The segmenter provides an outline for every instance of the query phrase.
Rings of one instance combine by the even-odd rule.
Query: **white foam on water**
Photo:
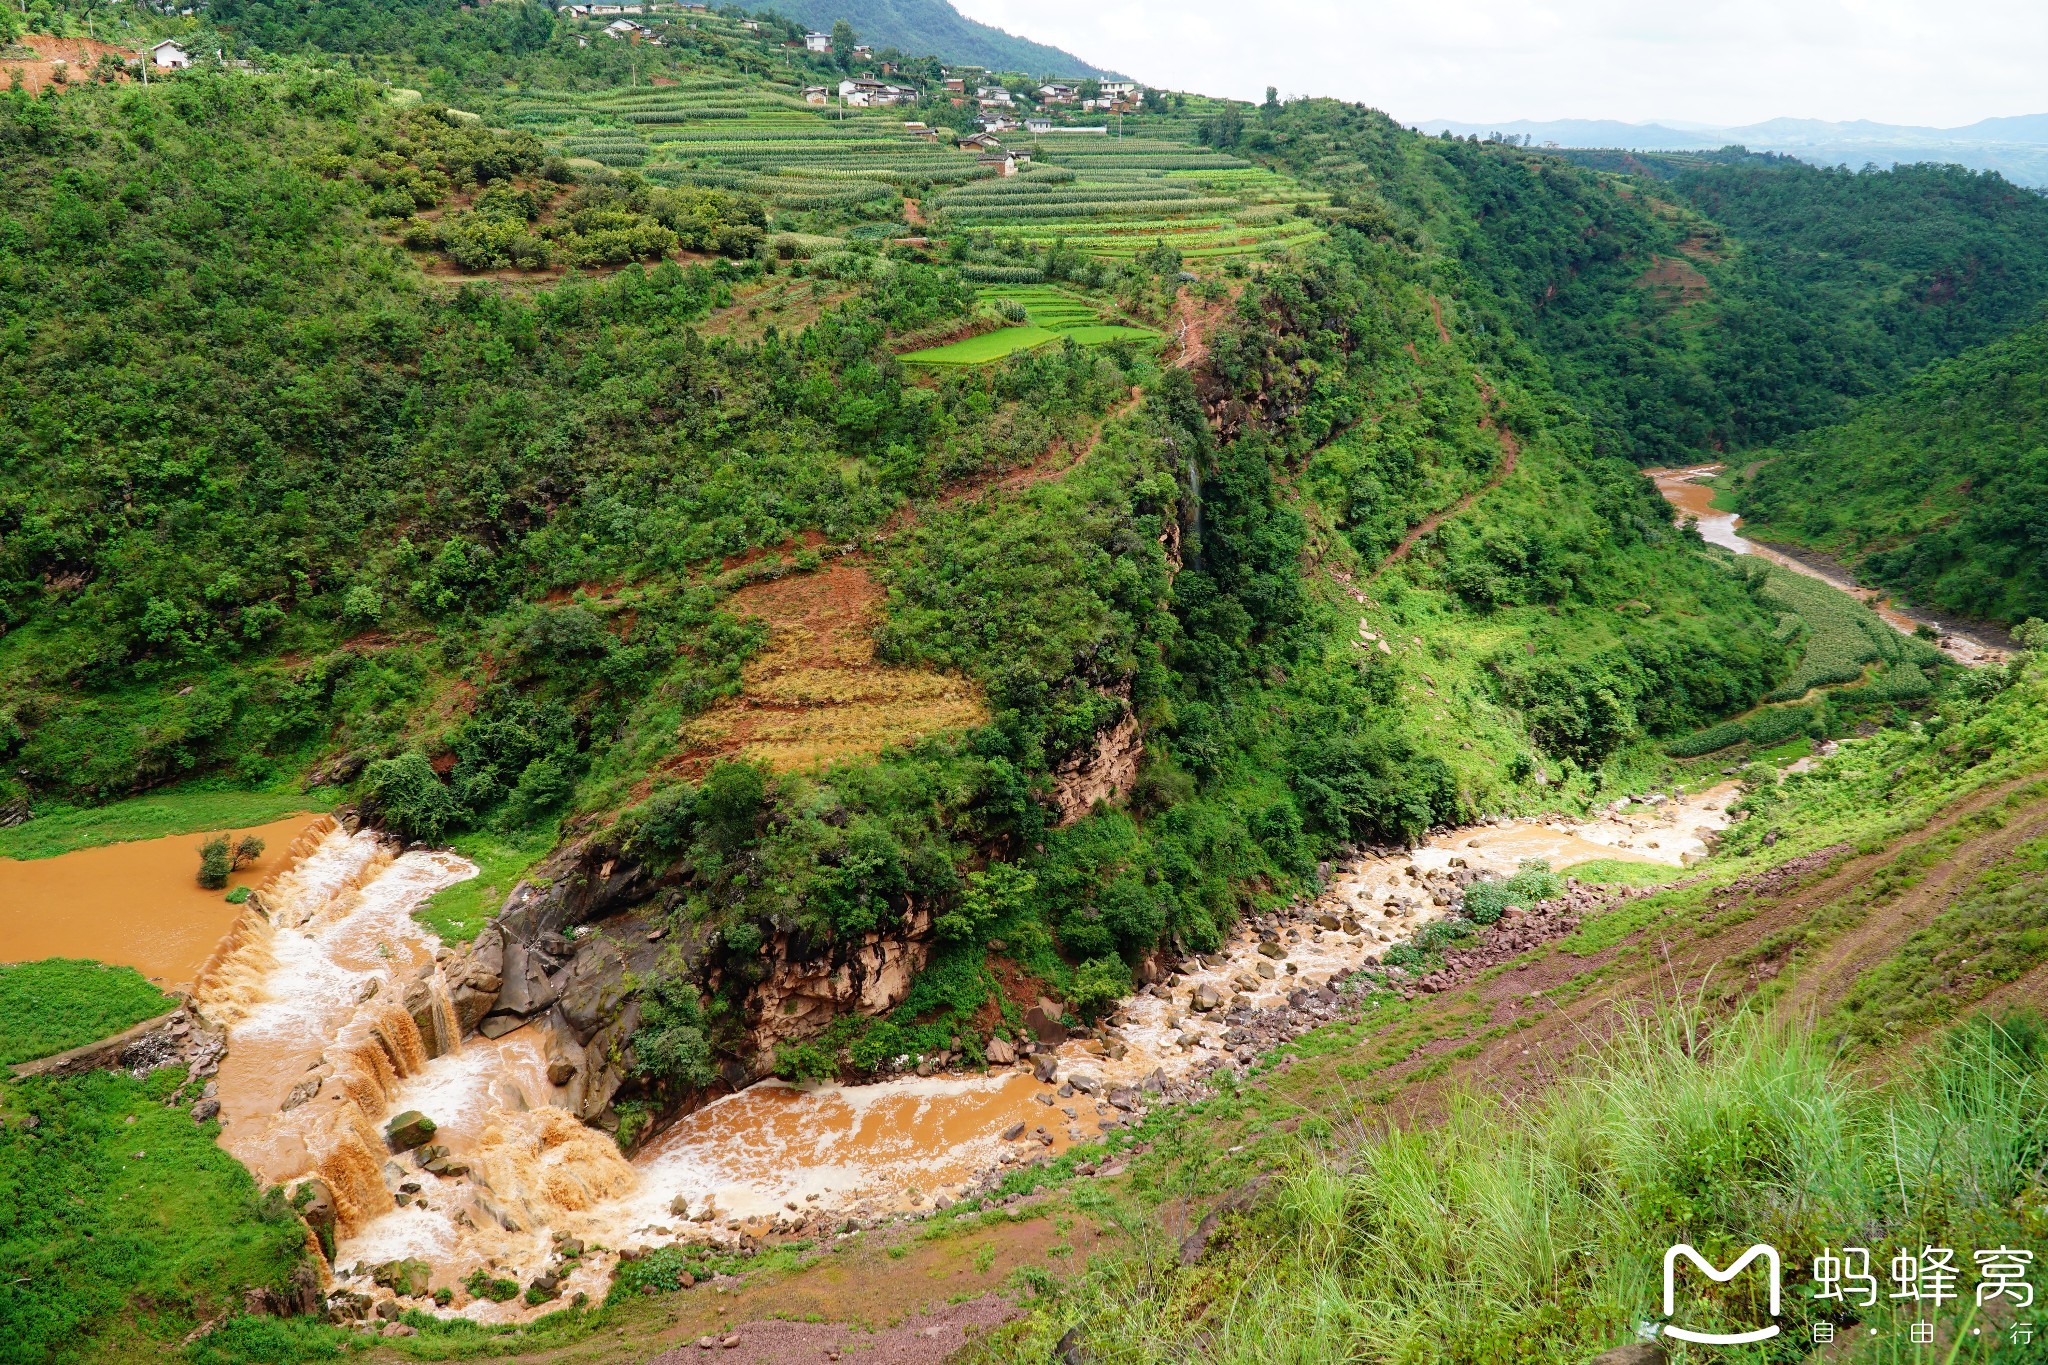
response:
[[[613,1249],[672,1241],[734,1241],[726,1220],[770,1220],[796,1210],[829,1215],[907,1209],[960,1186],[1019,1150],[1000,1135],[1020,1118],[1055,1133],[1054,1150],[1100,1126],[1102,1096],[1073,1095],[1050,1108],[1031,1102],[1044,1088],[1025,1071],[896,1079],[872,1084],[795,1086],[770,1079],[685,1115],[626,1166],[611,1139],[550,1105],[542,1041],[531,1027],[494,1041],[477,1037],[395,1079],[382,1114],[417,1108],[442,1126],[436,1140],[474,1163],[474,1176],[440,1180],[400,1162],[427,1202],[370,1215],[336,1247],[341,1267],[417,1257],[435,1266],[435,1285],[458,1283],[473,1268],[525,1282],[550,1263],[551,1236],[564,1233]],[[1559,863],[1607,856],[1675,865],[1704,848],[1703,834],[1726,825],[1727,788],[1666,804],[1641,819],[1516,820],[1447,832],[1414,851],[1358,860],[1339,871],[1315,908],[1354,919],[1361,932],[1298,930],[1272,980],[1257,978],[1259,934],[1243,929],[1224,948],[1220,966],[1190,968],[1164,999],[1145,993],[1123,1003],[1116,1020],[1128,1053],[1113,1061],[1077,1039],[1058,1049],[1062,1074],[1093,1074],[1106,1088],[1137,1083],[1156,1072],[1179,1080],[1219,1053],[1221,1022],[1192,1010],[1193,989],[1204,983],[1270,1008],[1299,986],[1318,986],[1365,966],[1443,911],[1407,868],[1441,869],[1458,857],[1473,869],[1508,874],[1527,856],[1549,856]],[[400,973],[430,959],[439,942],[411,913],[428,895],[476,872],[453,854],[413,851],[378,869],[375,838],[335,833],[279,882],[275,966],[237,1038],[305,1038],[311,1057],[349,1026],[367,980],[397,991]],[[459,1315],[488,1323],[533,1316],[526,1304],[473,1301]],[[612,1261],[596,1254],[563,1287],[602,1296]],[[715,1221],[685,1221],[712,1202]]]

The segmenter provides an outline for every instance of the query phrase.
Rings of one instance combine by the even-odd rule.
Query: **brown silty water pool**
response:
[[[25,860],[0,859],[0,961],[30,961],[54,956],[92,959],[131,967],[168,989],[182,989],[192,982],[242,910],[224,899],[225,891],[204,889],[197,884],[198,846],[215,833],[254,834],[266,843],[264,857],[230,877],[230,886],[257,886],[290,863],[295,838],[323,816],[301,815],[238,830],[195,833],[86,848],[48,858]]]

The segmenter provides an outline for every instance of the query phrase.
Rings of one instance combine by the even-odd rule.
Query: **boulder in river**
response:
[[[408,1110],[394,1117],[387,1123],[385,1131],[386,1140],[394,1151],[407,1151],[425,1144],[434,1134],[437,1129],[437,1124],[418,1110]]]
[[[987,1060],[992,1065],[1012,1065],[1016,1059],[1016,1051],[1013,1045],[1004,1039],[998,1037],[990,1039],[986,1049]]]
[[[299,1082],[294,1086],[280,1106],[281,1111],[291,1110],[309,1101],[317,1096],[324,1082],[324,1077],[316,1074]]]
[[[432,1060],[455,1048],[460,1039],[447,1037],[442,1014],[435,996],[432,976],[433,964],[429,963],[407,987],[402,998],[402,1005],[418,1030],[427,1057]]]
[[[1042,1083],[1051,1084],[1055,1078],[1057,1067],[1057,1056],[1050,1052],[1035,1055],[1033,1062],[1034,1077]]]
[[[1038,1041],[1054,1046],[1066,1041],[1067,1031],[1061,1022],[1059,1014],[1047,1009],[1050,1002],[1043,1001],[1025,1013],[1025,1022]]]
[[[1193,994],[1193,1009],[1202,1012],[1214,1011],[1223,1004],[1223,995],[1213,984],[1205,982],[1197,986]]]
[[[502,983],[503,951],[502,934],[492,926],[480,934],[467,953],[447,964],[450,993],[457,1015],[459,1026],[464,1030],[473,1030],[496,1005]]]
[[[1260,954],[1270,959],[1281,959],[1287,957],[1287,950],[1278,941],[1269,939],[1260,943],[1257,950]]]
[[[424,1297],[431,1293],[431,1265],[423,1259],[409,1258],[384,1262],[374,1267],[371,1273],[372,1281],[401,1297]]]

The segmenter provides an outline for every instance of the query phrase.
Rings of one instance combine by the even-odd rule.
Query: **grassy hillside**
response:
[[[2048,516],[2048,327],[2038,326],[1934,367],[1872,403],[1843,424],[1812,432],[1765,454],[1761,463],[1732,483],[1738,504],[1754,534],[1823,550],[1856,566],[1859,573],[1939,610],[2008,623],[2048,615],[2048,576],[2037,529]]]
[[[0,641],[12,791],[91,801],[201,773],[346,786],[405,833],[543,848],[551,831],[626,822],[642,850],[723,914],[854,932],[901,903],[953,904],[985,862],[1044,844],[1053,979],[1091,963],[1106,983],[1159,941],[1211,942],[1250,902],[1288,886],[1340,841],[1400,836],[1548,791],[1591,800],[1607,763],[1744,706],[1777,682],[1787,660],[1748,586],[1692,552],[1625,466],[1600,462],[1520,341],[1461,322],[1481,307],[1427,247],[1324,216],[1298,233],[1225,242],[1219,274],[1184,292],[1178,274],[1208,247],[1089,251],[968,223],[935,252],[862,232],[865,210],[776,201],[762,176],[891,174],[878,160],[958,155],[902,138],[880,150],[803,111],[732,59],[702,65],[633,105],[521,91],[504,112],[576,151],[549,112],[563,107],[716,128],[759,121],[771,164],[720,187],[734,149],[687,157],[673,183],[563,166],[531,132],[496,132],[431,103],[397,106],[341,75],[194,75],[149,91],[81,90],[49,103],[9,102],[0,132],[23,159],[6,263],[25,352],[10,374],[6,635]],[[719,701],[799,685],[780,616],[748,584],[810,575],[864,537],[879,537],[846,563],[850,605],[879,580],[890,611],[860,684],[877,727],[821,777]],[[973,281],[1001,271],[1058,279],[1073,307],[1172,337],[1196,377],[1110,335],[1066,338],[995,365],[912,372],[893,353],[1025,303]],[[1229,186],[1228,204],[1316,205],[1289,180],[1181,140],[1118,150],[1102,140],[1047,155],[1076,176],[1058,213],[1122,204],[1107,187],[1190,174]],[[1047,778],[1128,712],[1150,736],[1135,810],[1045,840]],[[947,687],[965,677],[959,718],[889,729],[890,697]],[[694,789],[732,759],[768,765],[716,819]],[[905,1016],[934,1029],[981,998],[979,976]],[[436,282],[488,250],[508,256],[487,288]],[[790,214],[821,243],[784,260],[774,246]],[[874,839],[872,878],[848,885],[842,850]],[[1358,615],[1375,616],[1400,651],[1360,650]],[[961,482],[1011,485],[996,503],[949,503]],[[66,330],[39,322],[73,298],[100,301]],[[907,499],[946,503],[892,531]],[[186,420],[137,429],[133,414],[168,409]],[[1189,200],[1119,208],[1144,222]],[[1225,832],[1256,810],[1259,841]]]
[[[1797,1353],[1829,1322],[1844,1361],[1896,1361],[1915,1313],[1812,1297],[1812,1262],[1828,1246],[2030,1246],[2041,1234],[2042,1085],[2048,1082],[2048,949],[2037,882],[2048,818],[2048,683],[2037,655],[1970,695],[1946,698],[1915,728],[1855,741],[1809,771],[1747,770],[1743,820],[1713,863],[1658,893],[1592,912],[1571,932],[1460,973],[1447,990],[1425,995],[1368,984],[1342,1020],[1291,1043],[1240,1088],[1150,1122],[1121,1182],[1042,1176],[1051,1210],[1114,1232],[1103,1254],[1048,1276],[1030,1314],[979,1345],[970,1361],[1037,1361],[1058,1341],[1112,1359],[1581,1361],[1660,1322],[1662,1248],[1687,1240],[1721,1264],[1757,1240],[1785,1256],[1784,1339]],[[2013,1329],[2032,1315],[1994,1296],[1976,1305],[1967,1266],[1962,1298],[1931,1314],[1944,1360],[2018,1363],[2035,1352]],[[1753,1289],[1738,1285],[1696,1298],[1682,1325],[1733,1331],[1764,1319]]]

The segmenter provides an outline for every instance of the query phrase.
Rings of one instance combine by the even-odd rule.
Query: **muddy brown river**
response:
[[[1070,1040],[1057,1050],[1060,1078],[1099,1082],[1059,1096],[1026,1065],[846,1085],[761,1082],[682,1117],[628,1160],[607,1133],[577,1121],[549,1076],[546,1026],[534,1023],[496,1040],[460,1037],[439,964],[447,949],[412,913],[438,890],[477,874],[473,864],[446,850],[403,850],[323,816],[277,822],[257,830],[273,851],[237,879],[261,884],[243,908],[193,887],[198,835],[139,842],[0,867],[9,959],[61,953],[127,962],[168,981],[192,981],[193,1004],[229,1038],[216,1080],[224,1146],[268,1185],[319,1176],[335,1197],[337,1283],[381,1299],[366,1269],[402,1257],[429,1261],[434,1285],[454,1288],[478,1268],[525,1284],[551,1264],[555,1239],[572,1235],[595,1249],[561,1286],[601,1297],[618,1251],[681,1242],[732,1246],[810,1215],[873,1217],[923,1210],[1010,1166],[1056,1154],[1129,1121],[1103,1098],[1117,1086],[1192,1079],[1213,1065],[1242,1065],[1223,1045],[1221,1020],[1195,1008],[1198,987],[1265,1009],[1364,967],[1446,910],[1432,899],[1428,876],[1457,860],[1507,875],[1532,856],[1562,867],[1608,857],[1680,867],[1706,854],[1706,835],[1724,825],[1732,787],[1586,818],[1502,820],[1442,833],[1410,852],[1356,860],[1338,869],[1316,904],[1346,922],[1341,932],[1308,927],[1276,968],[1248,929],[1171,984],[1125,1001],[1110,1021],[1113,1039]],[[384,1124],[415,1108],[433,1119],[450,1167],[437,1176],[385,1148]],[[548,1309],[471,1298],[459,1288],[447,1312],[486,1322],[527,1318]],[[1032,1138],[1004,1139],[1021,1122]]]
[[[238,920],[199,983],[199,1008],[228,1029],[229,1051],[217,1077],[225,1146],[269,1184],[318,1174],[335,1193],[338,1283],[381,1299],[366,1268],[410,1256],[430,1262],[435,1285],[456,1286],[476,1268],[525,1283],[549,1265],[558,1235],[599,1247],[561,1286],[601,1296],[617,1251],[683,1242],[732,1246],[802,1215],[869,1217],[927,1209],[989,1173],[1098,1137],[1125,1116],[1089,1093],[1057,1096],[1026,1067],[898,1078],[865,1085],[760,1083],[685,1115],[628,1161],[606,1133],[577,1122],[547,1075],[545,1038],[534,1024],[499,1039],[457,1038],[436,960],[443,946],[411,913],[432,892],[476,873],[461,857],[421,848],[398,853],[368,832],[351,834],[327,821],[300,842],[300,856],[265,886],[261,913]],[[1194,991],[1204,984],[1263,1008],[1359,969],[1442,913],[1424,879],[1453,860],[1506,875],[1532,856],[1561,867],[1605,857],[1681,867],[1705,854],[1707,834],[1724,826],[1732,786],[1593,819],[1511,819],[1445,832],[1408,853],[1356,860],[1333,876],[1317,905],[1351,920],[1358,932],[1310,930],[1276,970],[1247,930],[1165,990],[1128,999],[1110,1021],[1127,1051],[1113,1058],[1101,1040],[1071,1040],[1058,1050],[1060,1077],[1093,1077],[1103,1093],[1157,1073],[1174,1082],[1226,1057],[1220,1024],[1194,1010]],[[436,1178],[384,1150],[383,1123],[412,1108],[440,1124],[434,1138],[466,1172]],[[482,1321],[509,1321],[547,1311],[458,1293],[448,1312]],[[1005,1142],[1003,1134],[1021,1121],[1049,1141]],[[435,1057],[423,1030],[437,1030],[448,1049]]]
[[[2008,651],[1934,621],[1924,620],[1902,609],[1881,593],[1861,586],[1845,575],[1828,572],[1739,535],[1740,515],[1714,508],[1715,490],[1704,481],[1723,471],[1720,463],[1676,468],[1645,469],[1662,496],[1674,507],[1678,520],[1694,519],[1703,539],[1740,555],[1753,555],[1779,566],[1826,583],[1860,600],[1900,633],[1911,635],[1924,624],[1939,632],[1938,647],[1956,661],[1971,667],[2006,662]]]

